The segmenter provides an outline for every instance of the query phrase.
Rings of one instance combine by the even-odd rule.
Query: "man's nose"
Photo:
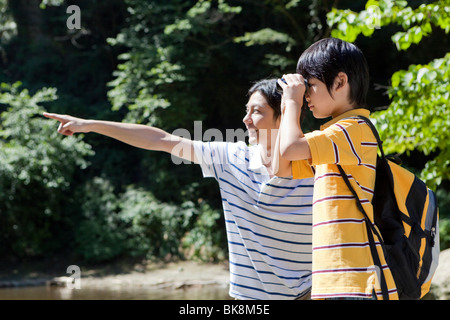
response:
[[[251,115],[250,117],[250,113],[251,112],[247,113],[243,119],[243,122],[246,124],[251,124],[252,122]]]

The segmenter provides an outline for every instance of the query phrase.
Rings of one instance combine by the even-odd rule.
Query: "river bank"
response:
[[[174,261],[170,262],[143,262],[137,263],[121,262],[99,266],[80,267],[80,276],[79,280],[80,290],[71,288],[74,284],[72,275],[66,273],[68,265],[63,264],[55,265],[48,264],[24,265],[13,268],[0,266],[0,300],[15,299],[129,299],[192,299],[196,300],[215,299],[221,300],[230,299],[228,295],[229,270],[227,261],[219,263],[204,263],[192,261]],[[431,300],[447,300],[450,296],[450,249],[441,252],[439,266],[433,279],[432,290],[424,299]]]
[[[228,291],[229,272],[227,263],[203,263],[191,261],[176,261],[178,262],[141,263],[130,265],[111,265],[94,268],[86,268],[80,267],[80,277],[75,280],[74,274],[64,274],[65,270],[59,273],[54,270],[46,270],[27,272],[23,270],[8,273],[3,269],[0,275],[0,299],[99,299],[184,299],[188,296],[200,299],[228,299]]]

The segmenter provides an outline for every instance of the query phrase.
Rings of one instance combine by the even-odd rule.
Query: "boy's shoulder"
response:
[[[310,164],[316,166],[316,165],[329,164],[358,165],[362,163],[371,163],[373,156],[371,151],[366,147],[377,147],[376,140],[370,128],[364,120],[358,117],[358,115],[369,116],[369,111],[352,110],[330,121],[321,127],[321,130],[314,131],[305,135],[310,148],[311,155]],[[371,159],[365,159],[366,156]]]
[[[370,111],[365,109],[353,109],[339,116],[324,124],[320,128],[320,130],[316,130],[305,134],[305,136],[308,140],[316,138],[322,136],[327,136],[331,138],[336,135],[342,135],[346,138],[353,138],[370,139],[370,136],[373,136],[372,131],[364,119],[360,117],[369,118],[370,114]]]
[[[353,109],[348,111],[333,119],[321,126],[321,130],[323,130],[334,125],[342,126],[346,127],[347,126],[354,125],[359,124],[357,125],[365,124],[365,122],[361,117],[369,118],[370,116],[370,111],[366,109],[359,108],[357,109]]]
[[[338,121],[332,125],[333,126],[335,131],[342,131],[344,134],[349,135],[364,135],[364,132],[371,132],[371,130],[367,124],[363,119],[356,117],[350,117],[348,118],[344,118]]]
[[[337,121],[333,121],[326,124],[320,127],[320,130],[316,130],[305,134],[305,136],[308,140],[315,139],[322,137],[327,137],[331,139],[341,135],[346,138],[362,136],[362,131],[370,131],[370,129],[363,120],[355,117],[349,118],[344,118]]]

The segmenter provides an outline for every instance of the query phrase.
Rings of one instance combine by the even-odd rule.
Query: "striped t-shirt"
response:
[[[311,290],[312,226],[312,205],[313,179],[294,180],[290,178],[270,177],[266,168],[262,163],[259,146],[248,147],[245,143],[209,142],[194,141],[197,160],[201,166],[204,177],[214,177],[219,183],[222,199],[228,241],[230,276],[230,296],[239,299],[295,299],[302,296]]]
[[[373,208],[371,202],[374,191],[377,148],[377,142],[371,130],[365,122],[356,118],[350,118],[359,115],[369,117],[369,111],[364,109],[358,109],[349,111],[325,124],[320,131],[315,131],[305,135],[311,150],[310,164],[315,167],[315,181],[313,205],[313,280],[312,299],[318,299],[344,297],[371,298],[374,287],[378,298],[382,298],[376,268],[371,255],[364,217],[357,207],[354,197],[341,176],[336,164],[340,164],[346,173],[350,182],[355,190],[369,218],[373,221]],[[397,290],[390,271],[385,261],[379,241],[374,236],[386,279],[391,299],[398,299]],[[292,165],[294,178],[302,178],[304,173],[299,167],[302,161],[294,161]]]

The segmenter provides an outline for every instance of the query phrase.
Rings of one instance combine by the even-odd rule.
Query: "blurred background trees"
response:
[[[56,135],[57,124],[40,116],[43,110],[91,118],[155,125],[170,132],[178,128],[185,128],[193,132],[194,121],[202,121],[203,129],[245,129],[242,120],[247,100],[246,92],[254,81],[294,71],[300,53],[315,41],[331,35],[353,41],[365,52],[371,71],[371,86],[369,101],[389,151],[401,153],[406,165],[427,180],[437,191],[441,205],[444,244],[450,245],[449,202],[449,114],[448,101],[449,1],[370,1],[366,2],[307,0],[242,0],[191,0],[187,1],[101,0],[0,0],[0,108],[2,113],[0,121],[1,149],[0,156],[0,251],[4,260],[19,261],[56,256],[74,256],[89,262],[100,262],[127,257],[152,258],[185,257],[215,260],[226,258],[226,238],[223,225],[219,190],[214,179],[201,179],[201,171],[196,165],[174,165],[169,155],[135,149],[116,141],[93,134],[68,138]],[[81,29],[67,29],[66,21],[70,15],[66,10],[70,4],[81,8]],[[366,20],[374,7],[381,19],[370,29]],[[316,129],[321,123],[308,114],[306,130]]]

